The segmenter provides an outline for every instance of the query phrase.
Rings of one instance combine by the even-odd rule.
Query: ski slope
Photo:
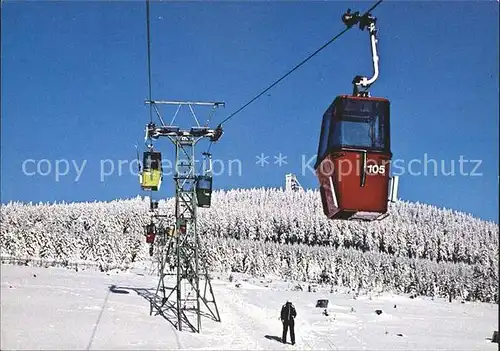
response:
[[[282,350],[300,349],[357,350],[406,350],[410,349],[497,350],[498,344],[491,343],[492,330],[498,330],[498,305],[481,303],[464,303],[399,296],[388,294],[354,297],[344,291],[331,293],[327,290],[314,292],[288,290],[294,283],[268,279],[264,280],[239,277],[232,282],[217,279],[212,282],[222,321],[219,323],[203,318],[201,335],[186,331],[179,332],[163,317],[149,314],[149,303],[138,292],[156,287],[157,279],[138,269],[127,272],[114,272],[76,271],[60,268],[43,268],[23,266],[1,265],[1,349],[186,349],[209,350],[265,349]],[[281,306],[288,299],[293,302],[297,310],[295,346],[280,343],[281,323],[278,319]],[[323,309],[315,307],[316,299],[329,298],[329,316],[322,315]],[[376,308],[384,311],[379,316],[375,312]],[[116,286],[115,293],[109,289],[112,285]]]

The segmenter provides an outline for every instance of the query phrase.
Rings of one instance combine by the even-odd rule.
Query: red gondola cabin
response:
[[[153,244],[155,240],[156,232],[156,227],[153,223],[146,225],[146,243],[151,244]]]
[[[329,219],[352,219],[369,220],[380,219],[386,216],[388,204],[390,162],[392,155],[390,145],[390,101],[383,98],[342,95],[336,98],[324,114],[322,124],[317,159],[315,166],[316,173],[320,184],[320,190],[324,213]]]

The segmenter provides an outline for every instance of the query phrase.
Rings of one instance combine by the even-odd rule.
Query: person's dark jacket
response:
[[[296,310],[292,303],[290,302],[288,302],[282,307],[281,312],[281,320],[284,321],[289,321],[293,320],[296,316],[297,315]]]

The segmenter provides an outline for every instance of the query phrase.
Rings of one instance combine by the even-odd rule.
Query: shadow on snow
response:
[[[179,320],[178,322],[179,315],[176,303],[174,303],[165,297],[162,297],[156,294],[156,288],[144,288],[121,286],[112,285],[108,287],[110,292],[118,294],[129,294],[129,291],[133,291],[138,295],[144,298],[150,305],[150,315],[152,315],[154,310],[156,315],[160,315],[169,322],[172,326],[178,330]],[[197,331],[196,327],[191,322],[184,312],[181,310],[180,317],[182,323],[189,326],[192,331]],[[209,318],[215,321],[218,321],[213,315],[202,311],[200,311],[200,316]],[[192,315],[196,316],[195,311]]]

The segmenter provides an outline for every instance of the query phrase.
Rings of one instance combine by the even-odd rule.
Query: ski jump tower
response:
[[[297,179],[296,175],[291,173],[287,173],[285,177],[285,191],[295,191],[304,190]]]

